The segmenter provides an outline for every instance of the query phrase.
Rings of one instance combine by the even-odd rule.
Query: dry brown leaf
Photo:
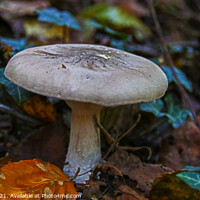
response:
[[[71,194],[74,198],[69,198],[75,200],[78,194],[75,189],[73,183],[69,179],[59,168],[54,165],[42,161],[38,159],[32,160],[25,160],[18,162],[10,163],[5,166],[1,168],[0,179],[0,192],[2,199],[9,199],[16,198],[19,200],[31,199],[52,199],[52,196],[57,197],[58,200],[63,199],[63,196],[68,197],[68,199]]]
[[[114,166],[119,170],[120,170],[123,175],[127,175],[131,180],[136,181],[137,185],[135,186],[146,194],[148,194],[151,189],[151,186],[155,179],[162,175],[161,174],[172,171],[171,169],[157,164],[150,164],[141,162],[141,160],[136,156],[132,154],[129,155],[128,152],[122,151],[116,151],[110,158],[107,163]]]
[[[65,160],[66,154],[66,147],[65,143],[66,139],[65,134],[66,128],[62,119],[60,119],[53,123],[49,123],[45,125],[38,129],[36,129],[32,132],[20,142],[20,144],[16,147],[15,152],[20,158],[20,160],[28,160],[36,158],[42,159],[44,161],[52,163],[61,168],[63,168],[63,164]]]
[[[119,169],[118,169],[114,166],[110,164],[106,163],[107,164],[99,165],[100,169],[104,172],[107,172],[113,175],[114,175],[118,176],[123,177],[123,175],[120,171]]]
[[[139,194],[131,188],[129,186],[125,185],[122,185],[118,188],[120,189],[115,190],[115,195],[117,196],[117,200],[147,200],[147,199],[143,197],[143,196]]]
[[[165,165],[172,168],[177,170],[187,165],[199,166],[200,164],[200,131],[198,127],[192,122],[185,122],[181,127],[172,131],[168,132],[165,140],[163,141],[162,146],[161,152],[159,157],[159,161]]]
[[[121,194],[123,195],[117,196],[117,200],[141,200],[129,194],[122,193],[124,194]]]
[[[174,173],[167,173],[158,178],[154,183],[152,187],[152,189],[149,196],[150,200],[199,200],[200,198],[200,192],[198,189],[194,189],[188,184],[178,177],[177,176],[178,172],[183,173],[180,171],[178,171]]]
[[[143,197],[143,196],[139,194],[131,188],[129,186],[125,185],[121,185],[119,188],[119,189],[122,193],[121,199],[125,199],[123,197],[123,195],[129,195],[130,197],[130,199],[141,200],[147,200],[147,199]]]
[[[41,119],[44,121],[48,122],[52,122],[56,121],[57,114],[55,109],[51,103],[44,98],[35,95],[30,98],[25,102],[21,105],[21,106],[25,112],[32,116],[36,118]]]

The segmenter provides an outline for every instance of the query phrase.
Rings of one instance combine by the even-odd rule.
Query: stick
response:
[[[196,116],[194,106],[193,106],[189,96],[188,95],[182,85],[176,73],[176,72],[172,66],[174,66],[174,64],[170,54],[169,53],[167,48],[165,42],[163,35],[163,32],[160,25],[158,21],[157,15],[155,9],[153,5],[153,0],[147,0],[147,2],[149,6],[150,12],[152,16],[153,21],[155,25],[155,29],[158,35],[162,45],[165,59],[165,63],[166,61],[167,65],[169,65],[173,75],[174,76],[180,93],[182,97],[183,103],[185,107],[189,107],[188,108],[191,112],[198,127],[200,127],[200,125],[199,121]]]

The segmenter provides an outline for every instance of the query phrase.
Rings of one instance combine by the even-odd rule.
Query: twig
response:
[[[140,120],[141,119],[141,115],[139,114],[137,119],[135,123],[124,133],[120,134],[117,138],[117,142],[118,142],[123,139],[126,135],[134,129]]]
[[[147,158],[149,160],[152,154],[152,151],[150,147],[145,146],[137,147],[133,147],[119,146],[117,144],[117,148],[122,150],[129,151],[137,151],[142,149],[146,149],[147,150],[149,154]]]
[[[0,111],[6,113],[13,115],[23,120],[31,123],[37,125],[41,125],[42,123],[41,121],[37,120],[32,117],[25,114],[19,112],[18,110],[8,106],[0,103]]]
[[[80,167],[78,167],[77,171],[76,171],[74,176],[69,178],[71,179],[69,180],[73,180],[78,176],[82,176],[78,174],[80,173]],[[83,175],[87,173],[89,172],[87,172],[83,174],[81,175]]]
[[[97,116],[94,117],[95,119],[96,124],[104,134],[106,137],[109,144],[110,144],[114,143],[115,139],[110,135],[112,134],[108,134],[110,133],[100,124],[102,123],[99,123],[99,122],[96,117]]]
[[[104,156],[102,159],[102,161],[105,160],[105,159],[113,150],[117,145],[121,139],[123,139],[127,134],[133,130],[140,120],[141,116],[142,115],[138,115],[138,117],[136,121],[126,132],[119,135],[112,144],[108,151]]]
[[[166,122],[168,120],[164,117],[160,119],[158,120],[160,121],[153,123],[155,124],[147,125],[149,126],[145,129],[144,129],[140,132],[138,134],[136,133],[133,137],[134,140],[142,137],[146,134],[150,132],[156,128],[157,127]]]
[[[188,108],[191,112],[195,120],[195,121],[200,128],[200,124],[196,116],[194,106],[193,106],[189,96],[188,95],[182,85],[176,73],[176,72],[173,67],[174,65],[173,61],[170,54],[169,53],[163,36],[163,32],[160,25],[158,21],[157,15],[155,9],[153,5],[153,0],[147,0],[147,2],[149,6],[150,12],[152,16],[153,21],[155,25],[155,29],[158,35],[162,45],[164,54],[165,60],[167,64],[168,65],[169,65],[173,75],[174,76],[179,90],[182,97],[183,103],[185,107],[189,107]]]
[[[65,44],[67,42],[69,42],[69,27],[63,26],[62,29],[63,33],[62,31],[62,43]]]

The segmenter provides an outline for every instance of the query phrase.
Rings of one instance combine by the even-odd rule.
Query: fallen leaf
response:
[[[176,176],[183,180],[184,182],[188,184],[191,188],[196,189],[200,191],[200,173],[196,172],[189,172],[185,171],[187,172],[182,172],[177,174]]]
[[[200,166],[200,150],[199,146],[200,142],[200,131],[198,127],[192,122],[186,122],[179,128],[174,130],[167,133],[166,136],[165,140],[163,141],[162,146],[161,152],[159,156],[159,162],[174,169],[178,169],[182,168],[187,165]]]
[[[66,152],[66,143],[63,141],[66,141],[66,137],[64,133],[65,133],[66,128],[63,121],[61,120],[57,120],[56,122],[48,124],[40,128],[33,131],[29,136],[25,137],[22,141],[17,147],[15,151],[15,153],[19,156],[21,160],[24,160],[38,158],[50,163],[54,164],[59,167],[62,168],[65,160]]]
[[[199,200],[200,194],[200,186],[198,191],[198,189],[192,189],[194,188],[190,187],[195,185],[196,188],[196,183],[187,182],[188,180],[185,183],[184,180],[179,177],[183,177],[183,173],[188,173],[186,172],[178,172],[174,173],[169,173],[165,174],[156,180],[152,187],[152,189],[150,193],[150,200],[176,200],[174,199],[181,200]],[[195,173],[199,174],[200,173],[194,172],[187,172],[190,173]],[[192,176],[186,176],[191,178],[189,178],[191,181],[192,177]]]
[[[59,168],[54,165],[42,161],[38,159],[32,160],[22,160],[24,161],[10,163],[5,166],[1,168],[0,181],[0,193],[4,197],[1,199],[9,199],[16,198],[20,200],[25,199],[29,199],[33,198],[38,199],[52,199],[52,195],[58,199],[62,200],[61,195],[72,195],[77,197],[78,194],[75,189],[73,183],[69,179]],[[77,198],[69,198],[74,200]]]
[[[123,177],[123,174],[114,166],[108,163],[101,165],[99,165],[100,168],[103,172],[118,176]]]
[[[117,200],[141,200],[137,198],[132,195],[123,193],[122,195],[118,196],[117,195]]]
[[[103,196],[103,199],[106,200],[115,200],[117,198],[113,197],[112,197],[106,194],[106,195]]]
[[[171,169],[158,164],[154,164],[142,163],[140,159],[136,156],[132,154],[129,155],[128,152],[122,151],[117,151],[109,158],[108,163],[114,166],[119,170],[120,170],[122,174],[127,176],[132,180],[136,182],[136,188],[141,189],[139,190],[144,191],[145,194],[148,194],[151,189],[151,186],[155,179],[159,177],[160,175],[164,173],[174,171]]]
[[[55,109],[51,103],[47,100],[44,98],[40,96],[35,95],[35,96],[30,97],[27,101],[22,104],[21,106],[25,112],[32,116],[36,118],[41,119],[44,121],[48,122],[52,122],[56,121],[57,113]]]
[[[118,190],[115,191],[115,194],[118,195],[121,193],[121,194],[118,198],[117,196],[117,200],[130,200],[128,199],[133,200],[147,200],[147,199],[143,197],[143,196],[139,194],[131,188],[129,186],[125,185],[121,185]]]

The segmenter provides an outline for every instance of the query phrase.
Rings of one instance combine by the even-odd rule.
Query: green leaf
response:
[[[126,47],[125,49],[125,42],[121,40],[113,39],[111,39],[110,42],[110,46],[121,50],[125,51]]]
[[[65,11],[60,11],[55,8],[44,8],[46,9],[38,10],[37,9],[38,19],[40,21],[41,21],[53,23],[60,26],[66,26],[75,29],[79,30],[81,29],[80,26],[77,21],[69,12]]]
[[[140,109],[143,111],[149,112],[153,113],[156,117],[161,117],[166,115],[166,114],[161,112],[162,108],[163,110],[164,105],[163,101],[161,99],[157,99],[157,100],[152,101],[154,102],[142,103],[140,105]]]
[[[20,105],[21,104],[27,100],[32,94],[32,93],[14,84],[10,81],[4,76],[4,70],[5,70],[4,68],[0,68],[0,84],[4,85],[4,86],[6,90],[12,97],[16,102],[16,103]]]
[[[117,31],[114,30],[97,22],[93,20],[85,20],[85,24],[88,26],[92,26],[98,29],[103,31],[108,34],[115,37],[116,38],[120,39],[124,41],[130,41],[132,39],[131,36],[132,35],[127,34]]]
[[[200,173],[194,172],[180,172],[182,173],[178,173],[176,176],[183,180],[184,182],[188,184],[191,188],[196,189],[200,191]]]
[[[176,105],[174,102],[174,100],[172,96],[173,95],[168,95],[165,97],[165,101],[168,107],[168,112],[166,116],[169,118],[169,122],[173,125],[174,128],[177,128],[184,123],[187,117],[188,115],[192,121],[193,120],[193,116],[191,112],[190,111],[186,109],[183,109],[179,106],[181,105]]]
[[[122,10],[118,7],[114,6],[110,6],[103,4],[99,4],[90,7],[83,11],[79,16],[84,19],[89,19],[94,20],[103,25],[111,28],[113,27],[117,28],[134,27],[136,30],[136,34],[141,37],[146,37],[150,35],[151,33],[150,29],[141,21],[138,18],[128,14]]]
[[[189,110],[180,108],[180,105],[175,104],[172,95],[167,95],[164,100],[165,100],[166,103],[168,108],[168,112],[166,113],[162,112],[164,105],[163,101],[160,99],[156,100],[152,102],[146,103],[141,103],[140,105],[140,109],[143,111],[149,112],[153,113],[156,117],[161,117],[165,116],[168,118],[168,122],[171,123],[174,128],[177,128],[181,126],[185,121],[188,116],[189,116],[191,120],[193,120],[193,116],[191,112]]]
[[[184,73],[180,70],[175,67],[172,67],[177,75],[178,78],[180,82],[188,91],[192,92],[192,85],[191,81],[189,81]],[[176,78],[175,78],[173,73],[170,67],[162,66],[161,67],[162,69],[165,73],[168,79],[169,84],[170,83],[173,82],[173,81],[177,83]]]
[[[200,173],[200,167],[190,166],[186,166],[182,169],[185,171],[191,171],[198,172],[199,171]]]
[[[3,42],[9,46],[12,46],[12,49],[18,51],[20,51],[26,48],[27,42],[27,38],[17,39],[12,39],[1,37],[0,36],[0,41]]]
[[[198,175],[200,175],[199,173],[193,172],[181,172],[181,174],[178,170],[178,172],[172,173],[163,174],[162,176],[156,179],[152,186],[152,189],[149,196],[150,200],[199,200],[200,195],[199,186],[199,180]],[[187,173],[192,173],[190,174]]]

